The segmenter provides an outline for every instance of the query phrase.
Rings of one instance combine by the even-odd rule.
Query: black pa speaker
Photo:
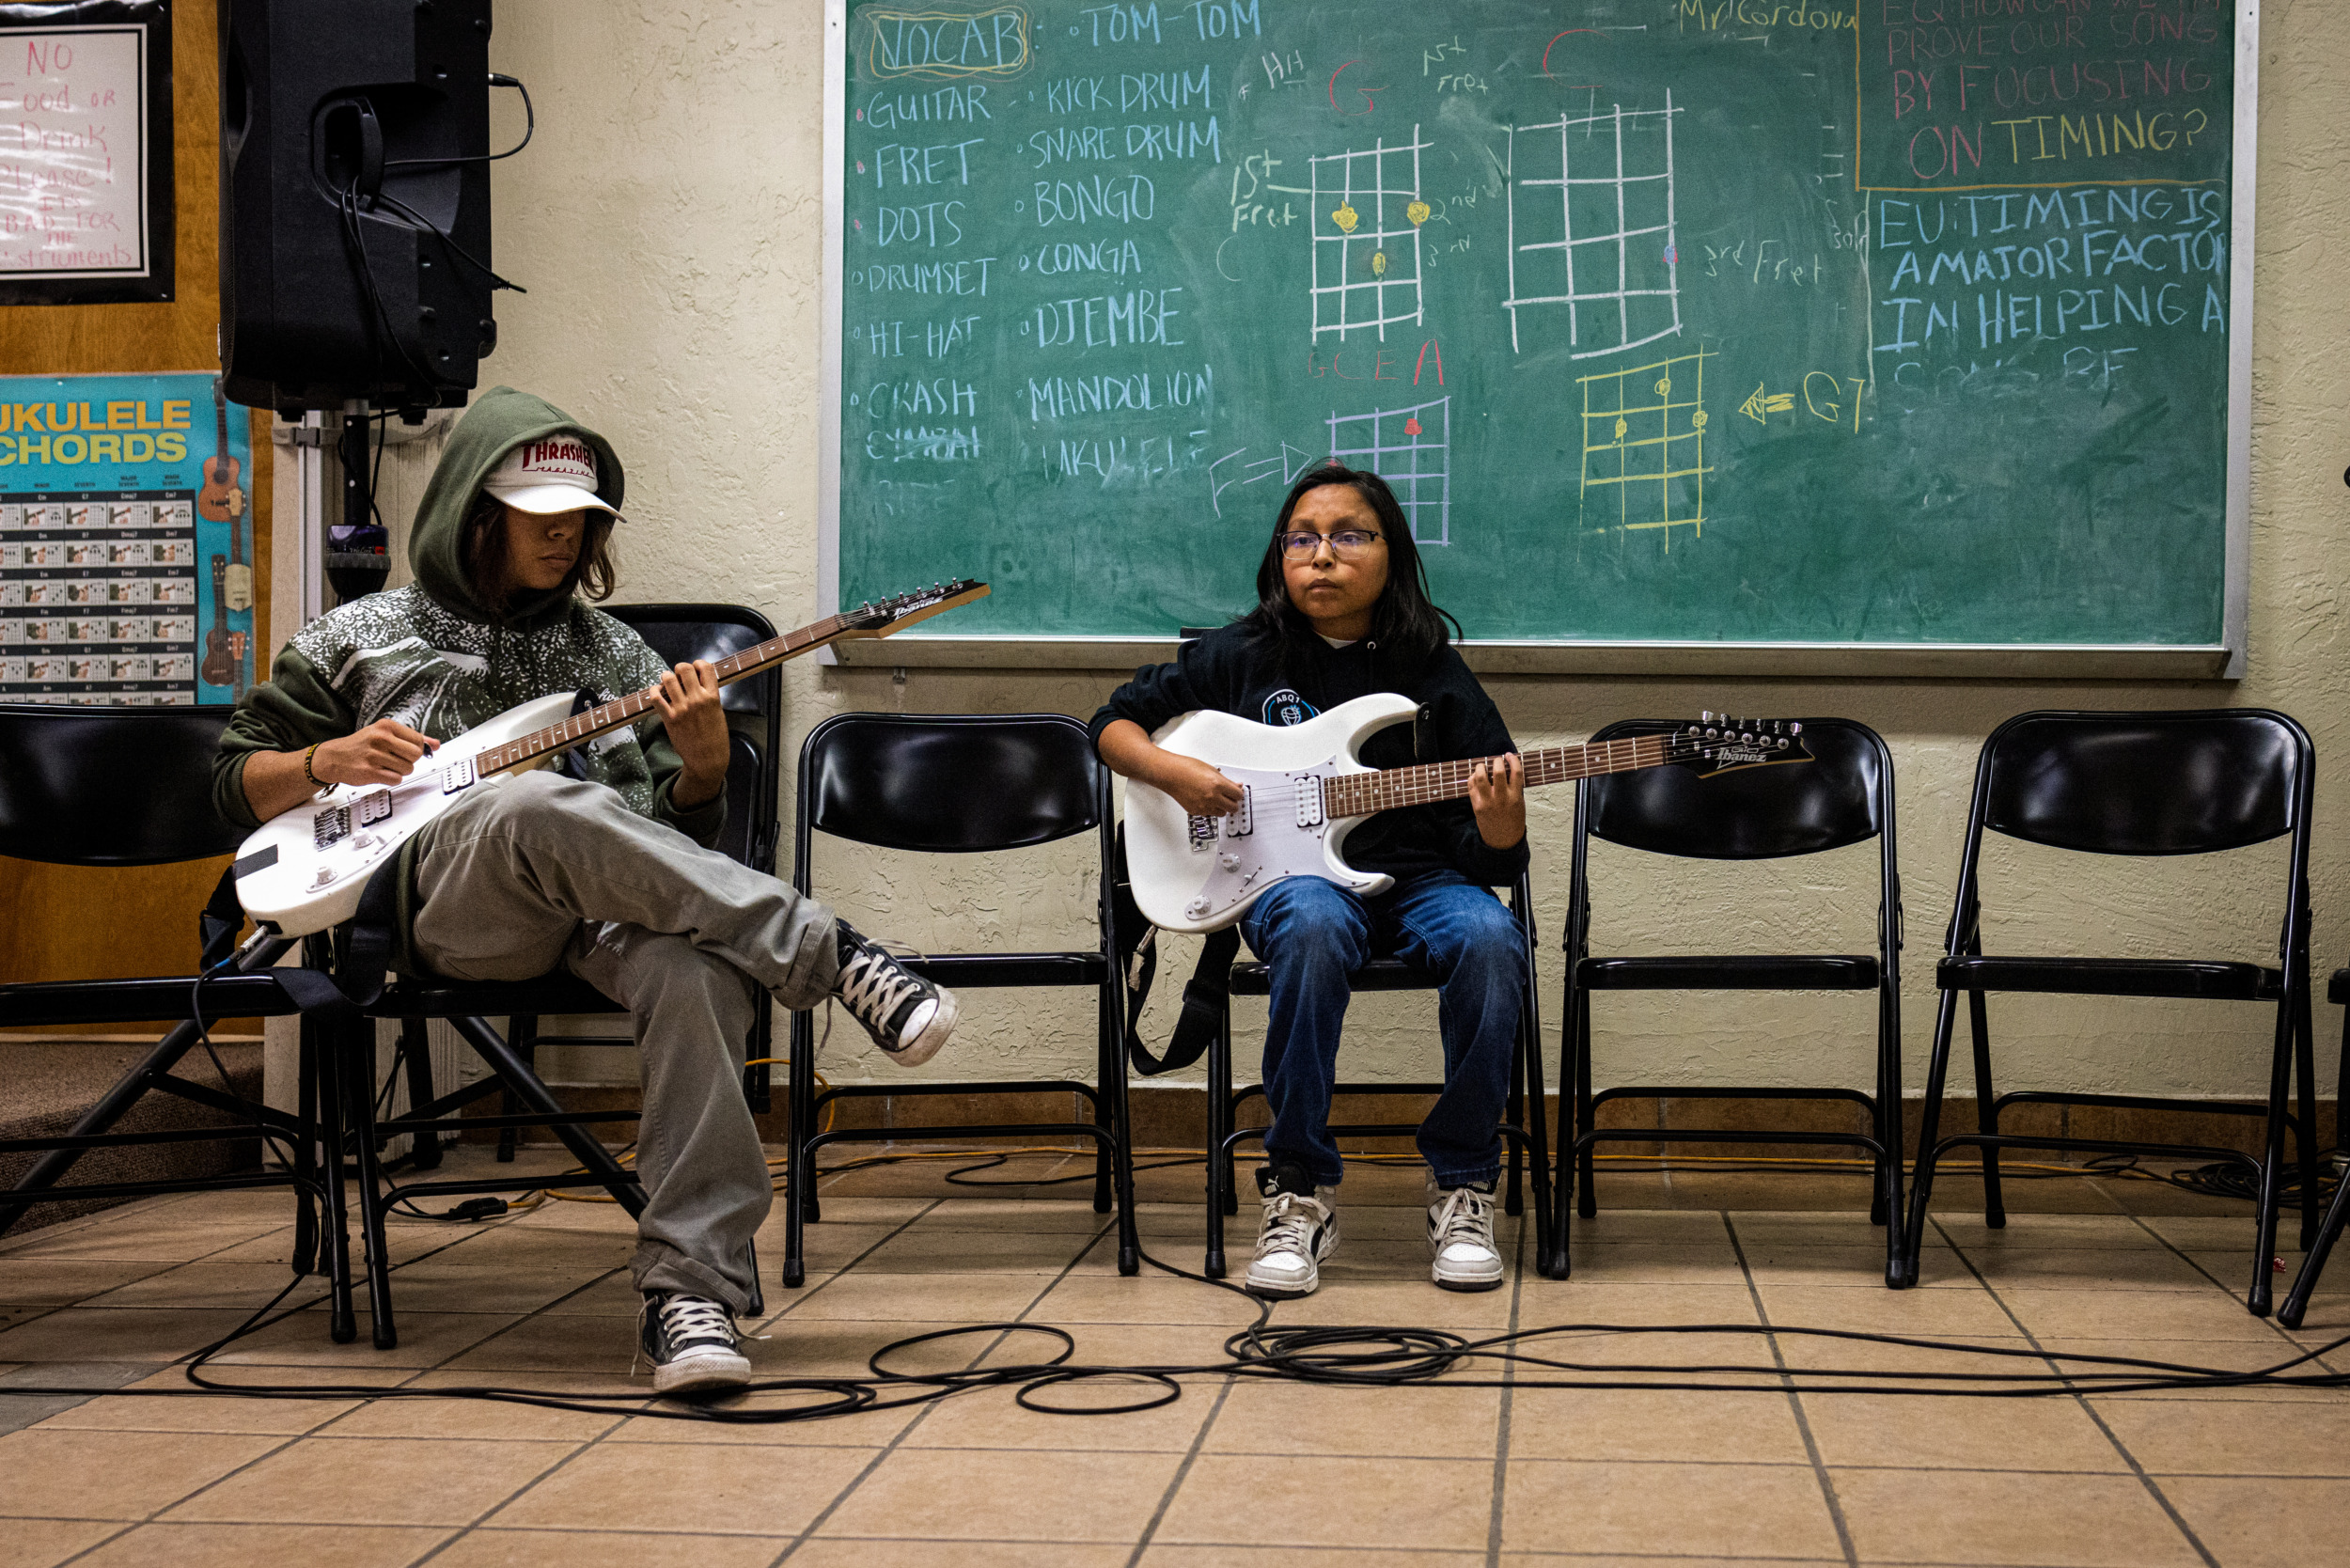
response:
[[[290,414],[361,399],[382,409],[461,406],[494,342],[488,127],[490,0],[222,0],[221,350],[230,398]]]

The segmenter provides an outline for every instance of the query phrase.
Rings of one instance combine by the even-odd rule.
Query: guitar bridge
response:
[[[314,818],[314,849],[322,850],[349,836],[352,830],[351,809],[347,807],[337,806],[319,812]]]
[[[1187,818],[1189,848],[1194,853],[1204,852],[1216,842],[1221,818],[1193,815]]]

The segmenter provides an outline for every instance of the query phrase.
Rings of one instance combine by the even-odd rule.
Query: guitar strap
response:
[[[336,931],[335,941],[336,974],[294,964],[267,970],[303,1013],[351,1017],[381,998],[392,952],[400,858],[396,855],[369,876],[353,918]],[[246,917],[235,895],[234,870],[227,868],[198,918],[202,966],[207,973],[232,955]]]
[[[1198,1060],[1221,1027],[1229,1002],[1230,970],[1240,947],[1236,925],[1208,933],[1193,974],[1184,988],[1182,1012],[1164,1055],[1154,1055],[1139,1035],[1139,1022],[1154,980],[1157,962],[1154,929],[1143,915],[1132,892],[1123,824],[1117,831],[1112,873],[1114,940],[1126,1001],[1123,1029],[1129,1060],[1137,1072],[1149,1077],[1182,1069]]]

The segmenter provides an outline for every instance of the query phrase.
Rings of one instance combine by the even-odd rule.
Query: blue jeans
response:
[[[1497,1129],[1510,1090],[1524,989],[1524,944],[1516,920],[1492,892],[1448,869],[1409,878],[1370,900],[1312,876],[1284,880],[1257,900],[1242,919],[1243,935],[1270,970],[1270,1016],[1261,1074],[1273,1120],[1263,1144],[1270,1162],[1301,1166],[1317,1185],[1338,1185],[1343,1173],[1340,1155],[1327,1130],[1340,1034],[1355,972],[1374,956],[1393,956],[1426,971],[1438,980],[1440,1030],[1445,1057],[1445,1088],[1418,1131],[1417,1144],[1441,1186],[1485,1184],[1499,1174],[1502,1140]]]

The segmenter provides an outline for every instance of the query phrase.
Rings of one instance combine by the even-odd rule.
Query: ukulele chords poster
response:
[[[175,705],[232,702],[253,680],[254,595],[250,510],[244,500],[251,458],[247,410],[235,404],[215,407],[213,377],[200,374],[0,378],[0,700],[82,704]]]

